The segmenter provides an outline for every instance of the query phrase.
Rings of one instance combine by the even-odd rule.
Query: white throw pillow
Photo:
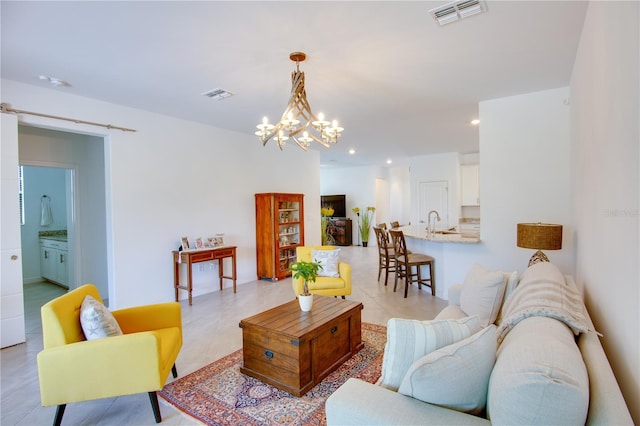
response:
[[[412,365],[403,379],[398,392],[426,402],[466,413],[479,414],[484,410],[487,399],[488,384],[495,361],[497,344],[496,339],[496,327],[492,325],[470,337],[463,340],[430,353],[419,359]]]
[[[105,337],[121,335],[123,334],[116,320],[108,309],[100,302],[88,294],[81,304],[80,320],[83,331],[87,340],[92,340]]]
[[[387,322],[387,340],[383,357],[381,377],[378,384],[391,390],[396,391],[406,373],[415,361],[428,353],[471,336],[481,329],[478,318],[474,316],[455,320],[448,319],[444,320],[420,321],[416,320],[393,318]]]
[[[339,271],[338,267],[340,259],[340,249],[326,250],[318,250],[312,249],[312,262],[316,263],[320,263],[322,267],[318,273],[318,276],[331,277],[339,277]]]
[[[495,322],[501,307],[506,285],[505,275],[502,271],[496,270],[488,270],[479,264],[474,264],[469,271],[464,281],[461,292],[460,299],[460,308],[468,315],[477,315],[480,321],[481,326],[485,327]]]

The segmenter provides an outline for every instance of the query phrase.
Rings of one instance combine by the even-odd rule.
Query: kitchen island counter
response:
[[[480,238],[472,234],[447,231],[440,231],[431,236],[427,236],[427,232],[424,226],[409,225],[400,228],[406,237],[414,238],[436,243],[448,243],[471,244],[476,244],[481,242]]]

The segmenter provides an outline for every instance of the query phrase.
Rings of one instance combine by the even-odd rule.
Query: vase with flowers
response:
[[[363,247],[367,247],[371,225],[371,223],[375,211],[375,207],[369,206],[361,211],[360,208],[356,207],[351,210],[357,215],[358,225]]]
[[[321,209],[321,225],[322,245],[332,245],[333,242],[331,241],[332,237],[328,232],[328,226],[329,218],[333,215],[335,211],[333,207],[329,206],[322,206]]]

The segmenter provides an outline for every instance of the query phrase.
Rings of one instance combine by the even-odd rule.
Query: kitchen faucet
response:
[[[432,224],[431,217],[435,212],[435,218],[437,221],[441,221],[441,219],[439,213],[435,210],[430,210],[428,214],[428,224],[427,231],[429,236],[433,236],[433,234],[435,230],[435,220],[433,223],[433,227]]]

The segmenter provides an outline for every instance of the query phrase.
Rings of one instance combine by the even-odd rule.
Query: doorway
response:
[[[23,283],[27,285],[42,282],[44,278],[55,282],[59,285],[68,289],[75,288],[70,284],[75,282],[74,275],[74,252],[73,241],[74,229],[73,198],[74,170],[70,168],[34,166],[21,164],[21,201],[20,205],[22,221],[21,232]],[[50,250],[49,245],[56,246]]]
[[[95,283],[107,304],[108,298],[107,222],[106,202],[105,141],[102,137],[24,125],[18,125],[19,162],[27,171],[27,180],[31,172],[32,181],[25,181],[25,197],[32,196],[31,214],[36,215],[31,220],[37,229],[29,231],[22,225],[23,282],[28,283],[40,276],[41,272],[34,262],[41,262],[39,232],[46,230],[67,230],[68,288],[73,289],[87,282]],[[41,212],[41,197],[48,195],[53,212],[53,221],[49,226],[40,226]],[[57,182],[38,183],[38,174],[42,180],[46,175]],[[24,238],[26,232],[31,232],[28,240]],[[25,304],[28,295],[24,292]],[[29,207],[27,197],[25,207]],[[55,253],[57,259],[61,253]]]

